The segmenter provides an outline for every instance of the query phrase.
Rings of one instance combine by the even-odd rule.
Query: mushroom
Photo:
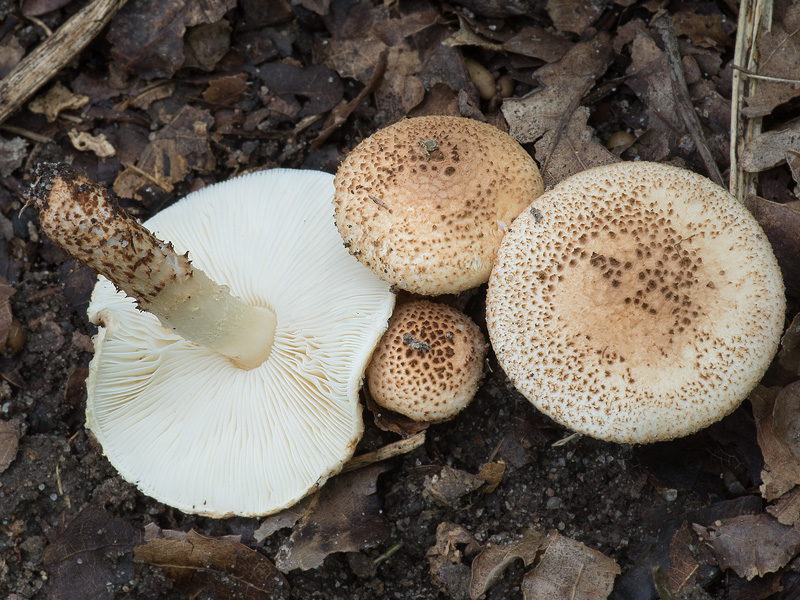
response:
[[[654,163],[627,162],[595,168],[574,175],[543,194],[516,221],[500,247],[487,292],[487,323],[490,340],[501,367],[518,389],[540,410],[572,430],[605,440],[626,443],[648,443],[685,436],[711,424],[734,410],[762,377],[776,352],[784,322],[785,300],[781,274],[768,241],[754,218],[725,190],[705,178],[684,169]]]
[[[336,473],[352,454],[363,430],[358,394],[366,365],[390,317],[395,297],[386,284],[346,253],[331,218],[332,175],[310,171],[275,170],[252,173],[193,193],[145,223],[165,244],[110,202],[104,189],[62,167],[46,172],[35,185],[34,195],[44,231],[60,245],[112,280],[99,278],[87,313],[99,327],[87,385],[87,424],[115,469],[147,495],[183,511],[217,517],[233,515],[267,515],[291,505]],[[222,345],[203,342],[221,331],[226,341]],[[191,248],[192,263],[182,254]],[[156,309],[159,316],[136,309]],[[235,319],[251,310],[251,317]]]
[[[488,124],[465,118],[445,116],[427,116],[407,119],[380,130],[361,142],[340,165],[335,178],[335,221],[348,250],[381,277],[400,288],[416,294],[435,295],[460,292],[487,282],[497,246],[511,222],[544,188],[536,163],[525,150],[507,134]]]
[[[486,340],[479,328],[466,314],[450,306],[425,300],[416,300],[398,306],[391,318],[388,327],[376,349],[366,371],[367,385],[371,395],[378,405],[420,422],[435,422],[450,419],[467,406],[476,394],[483,377],[483,366],[487,348]]]

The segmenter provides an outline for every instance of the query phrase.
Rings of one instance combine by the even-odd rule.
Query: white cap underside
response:
[[[253,370],[241,370],[219,354],[187,342],[164,329],[153,315],[137,311],[131,301],[104,279],[98,281],[89,311],[90,318],[107,326],[98,338],[90,372],[87,422],[114,466],[145,493],[182,510],[215,516],[269,514],[294,503],[336,471],[349,458],[362,431],[358,394],[365,366],[388,321],[395,300],[388,285],[350,256],[343,246],[332,217],[333,177],[322,172],[275,170],[252,174],[198,191],[145,223],[161,238],[171,241],[179,253],[189,249],[193,263],[246,302],[270,308],[277,316],[275,344],[267,361]]]

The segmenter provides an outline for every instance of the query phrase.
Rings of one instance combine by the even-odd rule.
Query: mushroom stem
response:
[[[228,357],[243,370],[255,368],[266,360],[273,342],[276,320],[272,311],[261,307],[249,305],[230,293],[227,286],[217,284],[202,271],[192,266],[187,254],[179,255],[170,244],[161,241],[134,218],[109,199],[108,191],[65,165],[47,165],[40,168],[29,202],[34,204],[39,212],[42,230],[62,249],[114,283],[116,287],[135,300],[138,308],[156,316],[164,326],[187,340],[212,349]]]

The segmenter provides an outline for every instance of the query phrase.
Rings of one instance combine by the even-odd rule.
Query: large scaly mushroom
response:
[[[487,321],[489,336],[500,365],[519,390],[539,409],[572,430],[614,442],[647,443],[684,436],[707,426],[734,410],[762,377],[776,352],[784,323],[785,301],[781,274],[767,238],[751,214],[724,189],[691,171],[654,163],[632,162],[598,167],[574,175],[543,194],[517,220],[501,244],[487,293]]]

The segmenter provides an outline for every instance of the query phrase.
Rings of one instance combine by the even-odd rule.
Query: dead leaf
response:
[[[758,40],[758,49],[759,57],[757,71],[758,75],[791,80],[800,80],[800,4],[783,3],[775,6],[779,9],[773,16],[770,30],[762,32]],[[747,105],[742,111],[748,118],[770,115],[774,108],[800,95],[800,86],[789,81],[777,81],[759,80],[754,96],[744,97]],[[779,12],[785,7],[785,13]]]
[[[763,513],[755,515],[744,515],[721,521],[707,528],[698,525],[694,526],[695,531],[700,535],[704,544],[710,547],[720,567],[725,570],[732,569],[739,576],[750,580],[755,577],[778,571],[800,552],[800,533],[792,527],[780,523],[771,516]]]
[[[36,17],[44,15],[59,9],[69,4],[72,0],[24,0],[22,3],[22,14],[27,17]]]
[[[209,111],[185,105],[178,112],[167,125],[156,133],[155,139],[148,144],[135,166],[129,165],[119,174],[113,185],[114,192],[120,197],[141,199],[137,192],[142,186],[156,184],[168,193],[172,190],[174,184],[185,179],[190,170],[203,174],[212,171],[216,164],[213,152],[210,145],[209,132],[214,120]]]
[[[253,535],[254,539],[260,543],[280,529],[293,527],[302,516],[306,513],[314,496],[308,496],[292,506],[276,514],[266,517],[259,527],[255,531]]]
[[[0,137],[0,175],[7,177],[22,165],[27,156],[28,142],[20,137],[16,137],[9,140],[4,138]]]
[[[786,162],[788,152],[800,152],[800,121],[795,121],[776,130],[768,131],[757,136],[747,143],[742,153],[740,165],[745,170],[751,172],[760,172],[774,167]]]
[[[517,535],[505,533],[492,536],[478,556],[472,562],[472,576],[470,586],[470,597],[474,600],[486,593],[489,588],[501,577],[512,561],[520,559],[527,568],[533,564],[546,537],[543,531],[531,529]]]
[[[49,573],[50,587],[48,598],[52,600],[72,600],[76,598],[113,599],[113,589],[108,589],[108,582],[113,581],[113,565],[117,565],[142,538],[125,520],[111,517],[104,508],[91,505],[83,509],[64,531],[44,551],[43,562]]]
[[[115,149],[103,133],[94,136],[85,131],[78,132],[76,129],[71,129],[68,133],[69,138],[75,148],[81,151],[90,151],[100,158],[106,158],[116,155]]]
[[[474,491],[485,484],[484,480],[465,471],[446,466],[444,466],[439,473],[435,474],[425,482],[423,496],[428,498],[443,506],[450,508],[457,508],[461,497]]]
[[[213,79],[209,83],[208,87],[203,93],[203,98],[207,101],[222,105],[230,105],[239,101],[244,93],[248,91],[247,75],[241,72],[240,74],[225,76]]]
[[[694,45],[704,48],[721,48],[732,45],[734,40],[731,35],[736,23],[732,23],[720,12],[705,14],[695,10],[683,10],[672,14],[676,35],[689,37]]]
[[[547,0],[547,12],[557,30],[570,32],[582,35],[600,16],[612,2],[612,0]]]
[[[112,19],[107,37],[111,44],[111,55],[122,71],[132,71],[147,79],[159,77],[170,77],[184,64],[184,45],[183,38],[187,27],[217,22],[236,5],[236,0],[212,0],[183,2],[175,0],[130,0]]]
[[[16,293],[15,289],[8,285],[4,279],[0,278],[0,350],[4,349],[12,325],[13,317],[11,306],[9,299]]]
[[[0,420],[0,473],[6,470],[15,458],[18,450],[19,440],[22,436],[21,429],[21,420],[18,418],[14,418],[7,421]]]
[[[525,575],[522,585],[525,600],[535,600],[541,598],[552,600],[571,600],[578,598],[585,600],[604,600],[611,593],[616,576],[622,572],[619,565],[612,559],[597,551],[590,548],[579,542],[553,531],[549,533],[541,548],[542,555],[534,569]]]
[[[25,54],[25,50],[15,35],[8,34],[0,42],[0,78],[5,77],[18,64]]]
[[[788,296],[800,297],[800,213],[787,205],[773,202],[757,196],[747,196],[746,205],[763,229],[772,247],[781,269]]]
[[[305,68],[285,63],[273,62],[261,66],[253,72],[265,83],[270,93],[278,95],[285,101],[296,102],[294,96],[301,96],[305,101],[297,114],[300,117],[324,113],[334,108],[343,97],[343,84],[337,73],[331,69],[322,65],[313,65]]]
[[[134,548],[134,560],[159,567],[187,594],[196,595],[203,591],[225,598],[239,597],[255,600],[269,600],[277,589],[289,584],[267,557],[236,541],[202,536],[191,529],[185,539],[156,538]]]
[[[501,46],[504,51],[540,59],[548,63],[553,63],[561,60],[568,51],[573,47],[574,43],[562,36],[537,26],[528,25],[524,27],[512,37],[505,41]]]
[[[466,528],[458,524],[447,522],[442,522],[437,526],[436,537],[436,544],[426,551],[431,575],[435,583],[446,592],[448,596],[454,600],[468,600],[469,594],[470,568],[462,562],[464,558],[468,558],[477,554],[480,549],[480,545]]]
[[[212,71],[221,58],[230,50],[231,25],[227,20],[222,19],[217,22],[201,24],[189,29],[184,36],[184,67],[193,68],[199,68],[206,71]]]
[[[781,346],[777,356],[781,367],[795,374],[800,375],[800,313],[793,318],[791,324],[787,328],[781,340]]]
[[[764,459],[764,466],[761,474],[762,482],[760,489],[762,496],[769,501],[775,500],[800,483],[800,465],[791,450],[775,431],[773,412],[780,390],[758,386],[750,395],[757,432],[758,443],[762,451]]]
[[[503,101],[502,110],[509,125],[511,136],[522,143],[536,142],[536,157],[540,164],[546,184],[551,185],[570,175],[594,166],[615,162],[619,160],[597,140],[593,131],[587,124],[589,109],[580,105],[581,100],[611,63],[613,53],[610,36],[601,34],[589,41],[577,44],[560,61],[544,66],[535,72],[544,87],[522,98],[510,98]]]
[[[61,111],[66,110],[72,110],[80,108],[89,102],[88,96],[74,94],[58,81],[47,93],[38,96],[29,103],[28,107],[32,112],[45,115],[48,122],[52,122],[56,121]]]
[[[800,487],[795,487],[789,492],[778,498],[774,504],[767,506],[766,511],[777,519],[780,524],[793,526],[800,518]]]
[[[300,520],[286,545],[281,548],[275,558],[276,566],[284,573],[296,569],[308,570],[318,567],[329,554],[336,552],[355,552],[378,544],[386,539],[390,532],[389,525],[380,508],[380,500],[376,494],[377,476],[389,469],[387,465],[379,463],[364,468],[337,476],[325,485],[313,498],[306,512]]]
[[[776,397],[773,409],[773,431],[791,451],[797,461],[800,462],[800,382],[795,382],[783,388]]]
[[[695,540],[690,528],[688,521],[684,521],[680,528],[675,532],[669,545],[669,568],[666,573],[667,581],[672,592],[677,593],[685,586],[693,584],[699,564],[692,551],[692,546]]]
[[[486,494],[492,493],[499,485],[502,481],[505,472],[506,466],[505,462],[501,460],[502,461],[490,462],[482,464],[479,471],[476,476],[485,482],[479,489],[480,492]]]

